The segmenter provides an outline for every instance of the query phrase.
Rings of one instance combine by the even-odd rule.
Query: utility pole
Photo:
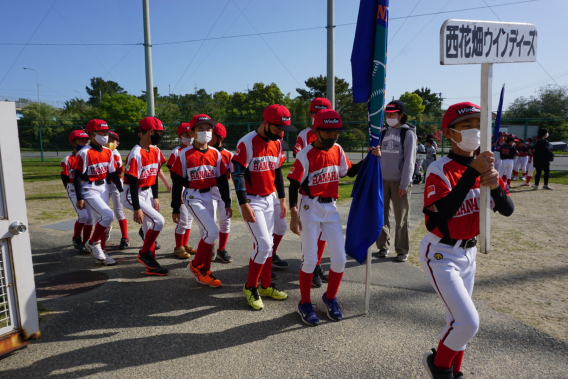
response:
[[[143,0],[143,10],[144,32],[145,63],[146,73],[147,116],[154,116],[154,98],[152,68],[151,45],[150,21],[149,12],[149,0]]]
[[[37,89],[38,95],[38,103],[41,104],[40,98],[39,83],[38,74],[36,70],[32,68],[22,68],[25,70],[31,70],[35,72],[36,74]]]
[[[334,20],[334,0],[328,0],[327,5],[327,50],[327,82],[326,95],[332,106],[332,109],[335,109],[335,85],[334,62],[334,27],[335,29]]]

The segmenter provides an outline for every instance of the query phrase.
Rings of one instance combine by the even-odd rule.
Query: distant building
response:
[[[528,125],[527,127],[526,136],[525,133],[525,125],[503,125],[503,123],[500,127],[500,131],[504,132],[508,134],[513,134],[518,137],[525,138],[533,137],[537,135],[539,129],[539,125]]]

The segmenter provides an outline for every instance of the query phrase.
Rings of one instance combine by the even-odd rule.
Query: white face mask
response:
[[[398,119],[396,118],[386,118],[386,120],[387,124],[391,127],[393,127],[399,123]]]
[[[545,139],[549,137],[549,133],[547,133],[544,138],[545,138]]]
[[[212,131],[204,131],[200,132],[195,133],[197,134],[196,141],[201,144],[205,144],[209,142],[212,138]]]
[[[468,129],[460,131],[450,128],[454,131],[462,135],[462,141],[458,143],[452,139],[453,142],[457,144],[457,147],[466,152],[472,152],[479,148],[480,144],[480,129]]]
[[[182,137],[181,140],[184,145],[189,146],[193,143],[194,139],[192,138],[190,138]]]
[[[103,146],[107,144],[108,142],[109,137],[107,136],[101,136],[97,134],[96,134],[94,139],[99,145]]]

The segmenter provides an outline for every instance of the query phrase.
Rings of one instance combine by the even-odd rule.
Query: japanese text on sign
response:
[[[508,63],[521,62],[536,62],[537,36],[537,29],[533,24],[461,20],[452,19],[443,23],[440,33],[440,63],[445,65],[452,64]]]

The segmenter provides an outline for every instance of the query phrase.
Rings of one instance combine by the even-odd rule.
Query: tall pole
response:
[[[145,63],[146,72],[147,106],[147,116],[154,116],[154,101],[153,82],[152,69],[151,46],[150,20],[149,15],[149,0],[143,0],[143,8],[144,30]]]
[[[32,68],[22,68],[25,70],[31,70],[35,72],[36,74],[37,89],[38,95],[38,103],[41,103],[40,99],[40,95],[39,84],[38,74],[36,70]]]
[[[481,65],[481,103],[480,126],[481,136],[480,151],[491,151],[491,136],[492,114],[492,93],[493,63],[485,63]],[[483,186],[480,189],[480,249],[481,253],[486,254],[490,253],[490,202],[491,198],[490,196],[489,187]]]
[[[335,29],[334,20],[334,0],[328,0],[327,15],[327,82],[326,95],[332,106],[332,109],[335,109],[335,90],[334,57],[334,27]]]

